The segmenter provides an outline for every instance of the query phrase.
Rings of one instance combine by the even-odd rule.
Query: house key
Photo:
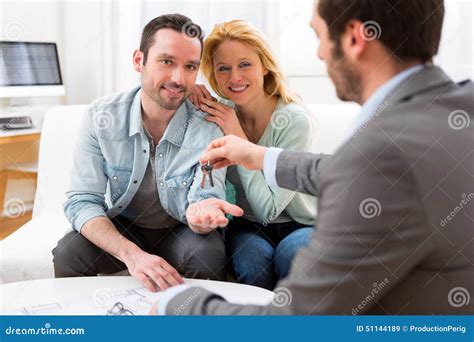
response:
[[[203,174],[201,185],[201,188],[204,188],[206,181],[207,175],[209,178],[210,184],[213,188],[214,184],[212,174],[213,165],[209,162],[211,161],[207,161],[206,163],[201,165],[201,169]]]

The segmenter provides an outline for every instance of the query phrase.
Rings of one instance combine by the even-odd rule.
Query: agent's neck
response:
[[[401,63],[390,63],[386,62],[386,66],[380,69],[376,72],[367,72],[365,77],[362,81],[363,86],[360,98],[356,102],[362,105],[384,84],[398,74],[412,67],[423,63],[417,60],[407,62]],[[372,70],[377,70],[377,66],[373,66]]]

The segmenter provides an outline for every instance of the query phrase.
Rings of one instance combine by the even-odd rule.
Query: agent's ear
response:
[[[269,72],[269,70],[265,68],[263,68],[263,75],[266,76]]]
[[[348,23],[348,26],[344,35],[344,39],[342,39],[344,52],[354,58],[358,58],[365,50],[369,41],[375,39],[371,37],[367,38],[366,33],[366,29],[363,23],[359,21],[353,20]]]

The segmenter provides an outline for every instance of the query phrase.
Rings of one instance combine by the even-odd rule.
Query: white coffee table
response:
[[[2,314],[21,315],[96,315],[107,314],[116,302],[121,302],[135,314],[145,314],[150,304],[160,298],[160,293],[152,293],[142,287],[140,283],[130,276],[105,276],[103,277],[87,277],[32,280],[6,284],[0,286],[0,309]],[[230,302],[240,304],[249,304],[266,305],[272,301],[274,293],[263,288],[235,283],[206,280],[185,279],[185,283],[202,287],[221,295]]]

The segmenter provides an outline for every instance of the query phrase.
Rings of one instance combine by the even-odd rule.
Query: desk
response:
[[[18,228],[31,219],[31,210],[26,210],[25,205],[20,208],[24,215],[15,215],[15,218],[8,215],[8,208],[6,208],[7,214],[1,215],[4,210],[4,204],[8,199],[5,198],[6,194],[8,179],[32,179],[36,182],[37,172],[31,170],[31,166],[22,171],[22,164],[26,161],[31,162],[28,164],[37,163],[38,159],[38,144],[40,137],[40,129],[34,128],[32,129],[10,130],[4,130],[0,131],[0,227],[0,239],[4,238],[13,232]],[[15,170],[8,170],[11,165],[16,166]],[[28,148],[22,148],[21,144],[28,144]]]
[[[10,130],[0,131],[0,145],[4,145],[14,143],[33,141],[39,140],[40,134],[40,129],[24,129],[20,130]]]

